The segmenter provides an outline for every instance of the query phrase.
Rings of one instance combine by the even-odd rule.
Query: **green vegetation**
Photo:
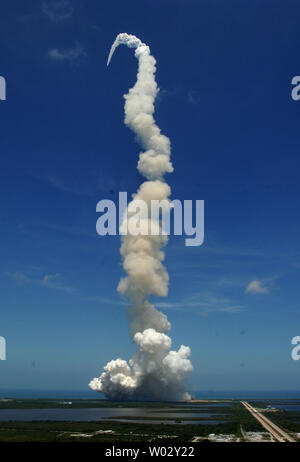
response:
[[[81,441],[96,442],[120,442],[124,441],[133,442],[143,441],[147,442],[154,441],[179,443],[192,441],[195,436],[205,437],[212,433],[221,434],[235,434],[239,436],[241,432],[241,425],[245,431],[262,431],[261,426],[245,408],[238,402],[232,402],[232,406],[209,406],[205,403],[195,403],[183,408],[183,403],[164,403],[146,402],[142,403],[112,402],[101,400],[74,400],[72,405],[63,405],[59,407],[111,407],[122,408],[126,407],[153,408],[153,418],[148,413],[146,417],[119,416],[128,422],[118,422],[114,419],[86,422],[48,421],[20,422],[0,422],[0,442],[8,441],[71,442]],[[58,400],[15,400],[0,403],[2,408],[15,409],[57,408]],[[187,413],[182,417],[165,417],[157,416],[157,413],[167,408],[173,412]],[[226,422],[216,424],[198,423],[183,424],[185,420],[221,420]],[[195,416],[196,412],[211,413],[210,417]],[[166,423],[148,423],[147,419],[163,421]],[[107,430],[113,433],[98,433]],[[131,420],[141,420],[141,422],[131,422]],[[195,414],[191,417],[187,414],[190,413]]]
[[[239,432],[239,424],[231,422],[215,425],[182,425],[158,424],[134,423],[134,424],[115,422],[4,422],[0,428],[0,442],[15,441],[25,442],[36,441],[62,442],[79,441],[103,441],[107,442],[138,441],[165,441],[170,440],[178,442],[183,441],[188,442],[195,436],[206,436],[211,433],[216,433],[235,434]],[[91,434],[100,430],[113,430],[113,434],[97,434],[89,438],[82,436],[70,436],[77,432],[81,434]]]
[[[275,411],[265,413],[266,417],[267,417],[273,422],[288,433],[293,432],[300,433],[300,413],[295,411],[289,411],[278,409]],[[266,409],[270,403],[267,401],[254,401],[250,403],[259,409]],[[276,402],[274,403],[275,400],[272,400],[272,407],[276,408]],[[293,400],[293,403],[300,405],[300,401]],[[277,401],[279,405],[283,402],[279,399]],[[290,400],[284,400],[284,402],[288,402]]]

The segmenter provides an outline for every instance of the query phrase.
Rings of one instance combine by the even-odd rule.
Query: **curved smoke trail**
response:
[[[91,389],[104,393],[108,398],[119,399],[189,400],[190,396],[184,392],[184,385],[187,376],[193,369],[190,359],[190,348],[182,345],[177,352],[171,350],[171,338],[166,334],[171,327],[167,317],[156,309],[148,300],[151,295],[167,296],[169,277],[163,264],[164,256],[162,249],[166,244],[168,239],[164,233],[131,235],[128,231],[122,238],[121,253],[123,261],[123,267],[127,275],[119,281],[118,291],[131,299],[132,304],[128,311],[131,335],[138,349],[129,363],[122,359],[112,360],[104,367],[104,371],[99,378],[94,378],[89,385]],[[170,139],[162,135],[153,117],[155,100],[158,90],[155,78],[156,62],[148,46],[135,36],[124,33],[118,35],[110,50],[107,65],[108,65],[117,46],[123,44],[135,49],[135,54],[139,64],[137,81],[125,96],[125,122],[134,132],[146,151],[139,154],[138,170],[147,179],[133,196],[133,200],[128,206],[122,225],[123,230],[128,224],[128,219],[132,217],[131,206],[135,200],[141,199],[149,205],[152,200],[162,200],[169,201],[170,188],[163,178],[164,174],[174,171],[170,159]],[[148,215],[141,224],[149,230],[149,226],[157,226],[161,232],[161,223],[152,221]]]

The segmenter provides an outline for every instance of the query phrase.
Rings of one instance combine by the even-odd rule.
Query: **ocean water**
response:
[[[5,398],[36,399],[99,399],[104,399],[105,397],[103,394],[95,392],[89,389],[85,390],[51,390],[17,389],[0,389],[0,398]]]
[[[103,394],[95,392],[89,389],[81,390],[49,390],[45,389],[41,390],[27,389],[0,389],[0,398],[7,398],[42,399],[104,399],[105,397]],[[296,391],[287,390],[289,391],[255,390],[246,391],[240,390],[235,391],[209,390],[202,391],[193,391],[192,394],[196,399],[259,399],[300,399],[300,391],[294,390]]]
[[[208,391],[197,391],[192,393],[196,399],[236,399],[240,400],[245,399],[291,399],[300,399],[300,390],[293,390],[295,391],[287,390],[274,391],[272,390],[249,390],[217,391],[210,390]]]

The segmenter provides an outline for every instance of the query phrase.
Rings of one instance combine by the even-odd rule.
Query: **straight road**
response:
[[[294,442],[296,441],[292,438],[285,432],[279,427],[276,425],[269,419],[259,412],[247,402],[245,401],[241,401],[241,402],[245,407],[261,424],[268,432],[272,434],[275,439],[279,442]]]

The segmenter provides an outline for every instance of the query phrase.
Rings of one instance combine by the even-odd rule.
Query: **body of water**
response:
[[[239,400],[262,399],[300,399],[300,391],[292,391],[290,390],[286,391],[284,390],[280,391],[264,390],[236,391],[197,391],[192,393],[196,399],[235,399]]]
[[[264,403],[277,409],[285,410],[286,411],[300,413],[300,399],[280,400],[282,399],[271,399],[269,400],[263,400],[263,404]],[[258,402],[259,404],[259,399]]]
[[[200,411],[195,413],[182,412],[167,412],[171,410],[165,409],[159,411],[146,408],[98,408],[64,409],[59,408],[57,409],[0,409],[0,421],[98,421],[111,419],[114,421],[147,423],[175,423],[176,420],[191,418],[208,418],[212,416],[216,418],[213,422],[221,422],[223,415],[219,414],[204,413]],[[210,421],[204,421],[188,420],[181,423],[213,423]],[[171,418],[173,420],[164,420],[163,417]],[[129,415],[130,419],[126,419]],[[134,419],[134,417],[142,419]]]
[[[102,394],[89,389],[85,390],[40,390],[28,389],[0,389],[0,398],[9,398],[32,399],[82,399],[103,399],[106,397]]]
[[[0,389],[0,397],[4,398],[9,397],[13,398],[48,399],[104,399],[105,397],[103,394],[95,392],[87,388],[86,390],[54,390],[10,389]],[[259,390],[253,391],[220,391],[209,390],[205,391],[193,391],[192,394],[197,399],[236,399],[240,400],[245,399],[262,399],[267,398],[272,399],[279,398],[283,399],[300,398],[300,391],[270,391],[266,390],[260,391]]]

